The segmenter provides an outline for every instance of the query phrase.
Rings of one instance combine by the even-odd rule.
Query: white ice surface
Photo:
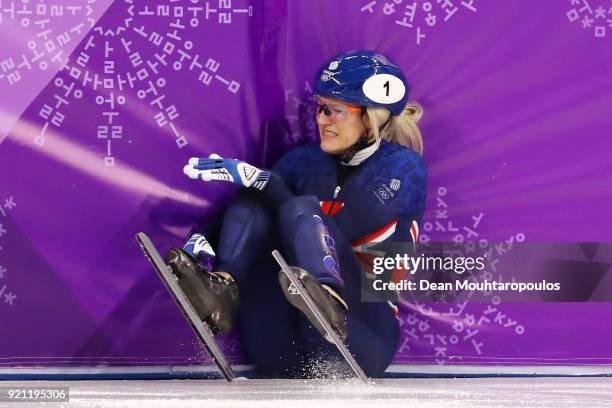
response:
[[[69,386],[70,403],[44,403],[50,407],[127,407],[131,408],[178,407],[196,407],[200,408],[223,407],[276,407],[289,408],[332,407],[371,408],[386,407],[419,408],[444,407],[612,407],[612,378],[486,378],[482,379],[400,379],[378,380],[375,385],[368,386],[356,381],[294,380],[237,380],[230,384],[222,380],[78,381],[2,381],[0,386]],[[20,403],[0,403],[0,406],[40,406],[40,404]]]

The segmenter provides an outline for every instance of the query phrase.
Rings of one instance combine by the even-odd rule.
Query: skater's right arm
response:
[[[278,175],[273,171],[258,168],[240,160],[235,159],[223,158],[216,154],[212,154],[207,158],[191,158],[183,170],[186,175],[193,179],[200,179],[204,181],[221,181],[230,182],[239,186],[248,188],[252,188],[259,192],[263,200],[275,208],[279,208],[282,204],[294,196],[285,183],[284,178]]]
[[[265,201],[275,209],[278,209],[287,201],[296,196],[297,184],[299,177],[299,172],[304,170],[299,168],[302,162],[302,157],[306,149],[302,146],[297,146],[285,153],[275,164],[269,171],[269,180],[267,184],[260,194]]]
[[[275,209],[278,209],[285,202],[294,197],[294,195],[285,183],[282,177],[277,174],[273,171],[270,171],[269,180],[267,184],[263,190],[259,193],[264,201]]]

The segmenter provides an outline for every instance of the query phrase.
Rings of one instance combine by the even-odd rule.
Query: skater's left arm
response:
[[[336,215],[337,221],[348,228],[343,228],[354,249],[364,266],[373,261],[368,255],[371,245],[383,242],[389,244],[384,246],[384,254],[380,253],[382,246],[377,246],[378,256],[392,257],[412,254],[418,238],[418,225],[421,221],[425,205],[425,198],[427,187],[427,171],[424,161],[416,153],[389,157],[361,189],[358,199],[352,200]],[[385,269],[377,279],[386,282],[390,281],[397,282],[405,278],[406,270]],[[395,301],[395,291],[384,291],[385,300]],[[366,271],[374,271],[372,264],[370,268],[366,267]]]
[[[367,182],[362,186],[357,197],[350,197],[345,202],[345,206],[335,217],[340,225],[345,226],[344,230],[350,243],[367,242],[375,238],[380,241],[383,237],[390,241],[409,241],[412,221],[420,222],[424,208],[427,183],[427,168],[421,156],[414,153],[409,154],[404,151],[386,158],[374,174],[367,178]]]

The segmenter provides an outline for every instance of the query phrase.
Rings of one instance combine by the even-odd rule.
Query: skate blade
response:
[[[301,296],[308,307],[313,313],[316,319],[325,329],[327,333],[329,333],[333,340],[333,343],[345,359],[357,377],[361,379],[364,383],[369,385],[374,383],[365,374],[340,337],[334,332],[332,327],[329,322],[327,322],[324,316],[307,292],[294,272],[282,256],[279,251],[275,250],[271,252],[272,254],[282,270],[296,287]]]
[[[151,263],[185,318],[199,339],[213,359],[223,377],[230,382],[236,377],[225,356],[214,339],[214,335],[207,323],[201,320],[178,284],[178,279],[169,266],[165,264],[161,256],[148,236],[143,233],[138,233],[136,236],[138,242],[146,257]]]

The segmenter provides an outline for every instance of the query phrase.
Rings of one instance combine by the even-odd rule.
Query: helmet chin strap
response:
[[[368,136],[368,130],[363,121],[363,118],[367,112],[367,108],[363,106],[361,108],[361,115],[360,119],[363,127],[365,131],[355,144],[350,147],[347,152],[338,155],[338,158],[341,164],[346,165],[356,165],[360,163],[351,164],[351,160],[355,157],[355,155],[359,152],[366,149],[371,146],[377,144],[376,148],[372,149],[372,153],[368,154],[366,158],[377,150],[379,143],[377,143],[377,140],[371,140]],[[391,113],[385,122],[378,128],[380,133],[390,122],[392,117]]]

